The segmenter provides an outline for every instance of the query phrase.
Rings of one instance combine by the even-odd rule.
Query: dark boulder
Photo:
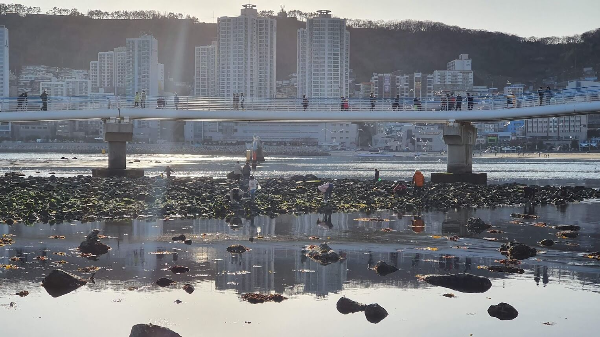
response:
[[[53,270],[50,274],[45,277],[42,283],[42,285],[48,293],[53,297],[58,297],[64,295],[73,291],[86,284],[86,281],[76,276],[66,272],[62,270]]]
[[[366,305],[356,302],[345,297],[341,297],[338,301],[336,305],[338,312],[342,313],[343,314],[355,313],[357,312],[364,311]]]
[[[490,225],[485,223],[481,218],[472,217],[468,219],[467,224],[467,229],[469,232],[476,233],[480,233],[486,230],[492,226]]]
[[[388,316],[388,312],[382,307],[378,304],[374,303],[376,304],[371,304],[366,306],[365,310],[365,316],[367,320],[371,323],[377,324]]]
[[[549,239],[544,239],[539,242],[538,243],[542,246],[544,246],[549,247],[554,245],[554,241]]]
[[[487,278],[470,274],[456,274],[452,275],[427,275],[422,278],[425,282],[435,286],[439,286],[465,293],[483,293],[491,288],[491,281]]]
[[[100,231],[98,229],[94,229],[91,233],[87,235],[85,241],[81,242],[79,247],[79,251],[85,254],[90,254],[98,256],[99,255],[106,254],[110,249],[110,247],[99,240],[98,235]]]
[[[162,287],[166,287],[176,283],[175,281],[167,278],[165,278],[164,277],[159,279],[155,282],[158,286]]]
[[[172,236],[172,241],[184,241],[186,240],[186,236],[182,234],[181,235],[173,237]]]
[[[394,266],[390,265],[383,261],[379,261],[374,267],[373,270],[375,270],[378,275],[383,276],[396,272],[399,269]]]
[[[340,256],[327,245],[324,243],[318,246],[312,244],[306,248],[306,256],[318,262],[322,265],[326,265],[340,261]]]
[[[226,248],[227,251],[233,254],[241,254],[247,251],[249,249],[242,245],[232,245]]]
[[[180,274],[184,273],[189,272],[190,269],[188,267],[182,266],[173,266],[169,268],[170,271],[175,274]]]
[[[532,257],[536,256],[537,250],[524,244],[511,242],[512,243],[502,245],[499,250],[503,255],[507,255],[511,259],[523,260]]]
[[[190,284],[185,284],[183,288],[183,290],[187,292],[188,294],[192,294],[194,292],[195,288]]]
[[[180,337],[182,336],[169,329],[159,326],[151,324],[138,324],[133,326],[130,333],[129,337]]]
[[[503,302],[496,305],[491,305],[488,309],[488,314],[492,317],[498,318],[500,320],[511,320],[515,319],[518,315],[518,311],[513,307],[509,304]]]

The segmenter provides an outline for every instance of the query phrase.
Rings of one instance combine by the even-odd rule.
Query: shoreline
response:
[[[145,177],[136,179],[98,178],[83,176],[65,178],[49,177],[23,177],[7,175],[0,178],[0,190],[7,197],[0,199],[0,218],[5,224],[22,223],[58,223],[75,220],[90,222],[102,219],[193,218],[213,218],[250,217],[260,215],[274,217],[281,214],[298,214],[318,211],[341,212],[359,211],[369,214],[379,210],[388,210],[399,213],[468,208],[484,208],[523,204],[528,201],[533,205],[565,205],[569,203],[600,198],[600,190],[578,186],[572,187],[537,186],[534,199],[525,199],[524,185],[514,183],[498,185],[438,184],[428,184],[421,190],[416,190],[409,186],[403,194],[395,197],[393,193],[394,182],[351,179],[330,180],[335,185],[331,200],[326,203],[316,187],[326,181],[312,175],[265,179],[259,182],[261,186],[254,201],[246,195],[237,203],[230,203],[228,196],[233,188],[243,187],[236,181],[207,178],[174,178],[169,180],[158,177]]]

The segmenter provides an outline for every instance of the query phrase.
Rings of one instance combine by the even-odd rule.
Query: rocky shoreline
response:
[[[158,177],[146,177],[134,180],[115,178],[105,179],[82,176],[66,178],[50,177],[23,177],[8,175],[0,178],[0,221],[7,224],[22,223],[30,224],[39,222],[51,224],[77,220],[87,222],[107,219],[184,217],[189,218],[226,218],[233,215],[240,216],[268,215],[274,217],[279,214],[319,212],[326,208],[334,212],[362,211],[367,213],[385,209],[403,213],[407,212],[461,208],[478,208],[520,204],[525,202],[524,185],[508,184],[483,186],[464,184],[428,184],[420,191],[415,191],[410,187],[400,196],[393,196],[394,181],[369,181],[353,179],[332,180],[335,186],[331,200],[326,204],[317,188],[323,181],[312,175],[262,180],[255,201],[243,197],[240,203],[232,203],[228,200],[231,189],[241,186],[238,182],[222,179],[200,178],[176,178],[169,180]],[[580,186],[570,187],[537,186],[531,203],[535,205],[553,204],[559,205],[591,199],[600,198],[600,190]]]

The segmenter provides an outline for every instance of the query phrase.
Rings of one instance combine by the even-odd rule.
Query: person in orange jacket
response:
[[[421,188],[424,186],[425,180],[425,179],[422,173],[418,170],[416,170],[412,180],[414,187]]]

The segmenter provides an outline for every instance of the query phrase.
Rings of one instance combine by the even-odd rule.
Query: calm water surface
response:
[[[150,322],[168,327],[184,336],[227,336],[238,334],[269,336],[305,336],[309,334],[336,336],[404,335],[413,336],[597,336],[600,328],[597,315],[600,305],[600,262],[583,257],[583,252],[600,250],[600,203],[593,201],[564,207],[544,206],[532,210],[548,225],[577,224],[583,228],[576,239],[558,239],[553,228],[532,226],[533,222],[511,223],[510,212],[524,212],[523,208],[508,207],[493,209],[422,213],[425,229],[411,226],[414,214],[394,214],[390,212],[331,214],[331,228],[318,224],[327,214],[286,215],[273,219],[266,217],[243,219],[241,228],[232,230],[223,219],[166,220],[85,223],[0,226],[0,234],[12,234],[16,243],[0,248],[0,264],[14,264],[20,269],[0,271],[0,323],[2,336],[56,336],[127,336],[133,324]],[[501,242],[515,239],[532,245],[544,238],[553,238],[558,243],[551,248],[539,248],[541,254],[522,263],[525,274],[500,274],[477,268],[503,258],[497,250],[501,243],[483,239],[495,236]],[[440,273],[445,274],[465,272],[490,277],[493,287],[484,294],[467,294],[428,285],[418,280],[416,275]],[[90,275],[76,270],[88,266],[99,267],[94,282],[62,297],[52,298],[40,285],[41,280],[53,269],[61,268],[86,278]],[[336,309],[336,302],[342,295],[363,303],[379,303],[390,315],[378,324],[370,324],[361,313],[342,315]],[[112,250],[94,261],[83,258],[74,250],[92,228],[100,228]],[[325,266],[301,256],[303,245],[327,241],[334,250],[345,253],[346,260]],[[289,299],[280,303],[250,304],[241,300],[240,295],[247,292],[282,293]],[[488,306],[506,301],[520,312],[514,321],[500,321],[487,315]],[[470,216],[478,216],[504,233],[469,233],[464,225]],[[380,260],[398,266],[398,271],[383,278],[368,268]],[[228,254],[225,247],[240,242],[252,249],[240,256]],[[160,277],[169,277],[178,282],[177,286],[162,289],[152,284]],[[192,238],[192,245],[171,242],[170,237],[183,233]],[[192,270],[187,274],[173,275],[167,268],[173,265],[184,265]],[[192,283],[197,290],[190,296],[180,288],[185,283]],[[27,289],[31,295],[22,298],[13,294]],[[247,238],[260,234],[262,238],[250,243]],[[49,239],[49,235],[64,235],[66,239]],[[450,235],[460,235],[459,241],[447,240]],[[48,256],[48,261],[35,260],[36,256]],[[455,293],[455,298],[442,297],[446,293]],[[19,262],[9,261],[14,256],[21,258]],[[367,221],[371,217],[387,221]]]

